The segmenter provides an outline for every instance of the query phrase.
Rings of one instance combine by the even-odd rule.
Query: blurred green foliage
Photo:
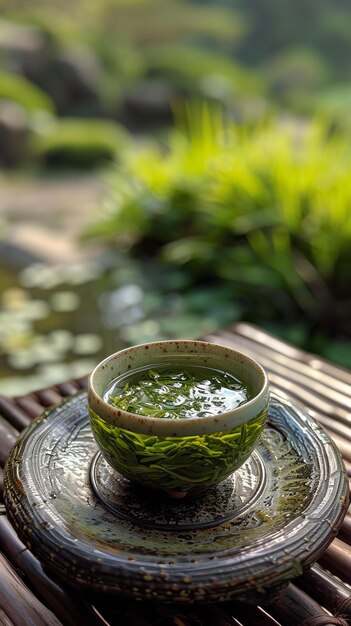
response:
[[[109,121],[90,119],[74,119],[65,118],[57,120],[49,120],[37,128],[33,135],[33,147],[35,155],[49,166],[90,167],[107,164],[116,158],[127,139],[127,133],[118,125]]]
[[[319,101],[324,112],[337,121],[348,113],[342,102],[350,80],[351,30],[351,6],[346,0],[295,0],[167,0],[77,0],[73,3],[66,0],[54,0],[50,3],[34,0],[29,4],[24,0],[0,0],[0,9],[3,16],[20,23],[34,24],[45,33],[52,45],[51,50],[60,46],[68,51],[75,46],[88,47],[95,54],[103,69],[99,87],[105,115],[115,117],[118,113],[118,107],[129,87],[137,81],[155,77],[183,92],[202,96],[229,104],[235,110],[236,101],[244,94],[264,96],[269,103],[300,113],[308,114],[319,112]]]
[[[0,0],[1,15],[20,21],[38,25],[61,43],[82,43],[90,46],[107,65],[107,76],[125,78],[143,74],[143,49],[152,46],[152,59],[155,70],[167,75],[167,79],[185,80],[200,67],[198,78],[208,69],[227,66],[224,74],[231,75],[230,62],[234,57],[241,70],[241,64],[248,69],[247,81],[250,86],[250,67],[260,71],[263,81],[271,90],[272,97],[286,103],[286,91],[294,91],[295,82],[298,92],[319,88],[320,80],[335,85],[344,85],[350,78],[349,60],[351,52],[351,9],[347,0],[335,0],[332,4],[327,0],[236,0],[232,2],[225,0],[171,0],[167,2],[160,0],[77,0],[73,3],[64,0],[47,3],[35,0],[29,6],[25,0]],[[198,50],[198,61],[194,55],[193,46]],[[189,50],[189,62],[182,62]],[[171,44],[177,46],[174,50],[166,48]],[[182,56],[177,64],[177,51]],[[106,91],[113,90],[110,83]],[[294,99],[289,105],[294,106]]]
[[[259,93],[263,91],[263,82],[260,76],[253,70],[247,70],[233,60],[216,52],[187,45],[176,44],[148,47],[145,51],[145,57],[146,74],[150,76],[165,79],[195,95],[211,95],[215,98],[217,93],[219,98],[227,101],[241,93]]]
[[[241,304],[246,318],[258,322],[265,320],[293,323],[302,320],[312,332],[315,327],[328,332],[349,330],[350,310],[348,269],[351,262],[351,184],[351,148],[348,138],[338,132],[332,133],[323,122],[304,124],[271,122],[254,128],[239,127],[206,107],[189,107],[186,120],[171,132],[168,146],[152,144],[124,153],[122,163],[110,176],[110,192],[99,218],[85,236],[101,237],[114,245],[118,240],[139,250],[153,250],[164,264],[180,266],[194,284],[211,281],[216,285],[230,285],[232,298]]]
[[[38,87],[24,77],[8,72],[0,71],[0,100],[4,99],[14,101],[21,105],[27,112],[31,114],[36,112],[43,111],[50,113],[54,113],[54,105],[49,96]]]
[[[231,42],[239,37],[245,29],[244,20],[237,12],[224,7],[219,7],[214,3],[205,9],[195,3],[182,0],[151,0],[139,0],[116,2],[112,0],[105,0],[99,4],[100,18],[102,26],[107,33],[118,31],[129,41],[139,45],[153,44],[158,43],[162,44],[192,38],[199,38],[204,37],[209,41]]]
[[[295,98],[302,94],[308,94],[309,96],[321,88],[329,79],[328,72],[328,68],[317,53],[310,49],[305,49],[297,48],[281,53],[269,60],[265,67],[265,73],[269,88],[272,94],[281,100],[289,103],[289,99]]]
[[[117,35],[130,42],[139,45],[170,42],[189,37],[204,37],[209,40],[222,40],[230,42],[237,39],[245,29],[245,21],[234,8],[220,7],[214,3],[205,10],[195,2],[188,2],[184,0],[117,0],[77,0],[73,3],[69,0],[53,1],[49,3],[38,0],[33,0],[28,8],[27,0],[0,0],[0,9],[3,15],[23,21],[42,25],[46,30],[62,39],[76,40],[84,38],[88,40],[90,36],[99,32],[107,37]]]

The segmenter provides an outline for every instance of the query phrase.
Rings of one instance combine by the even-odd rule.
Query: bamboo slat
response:
[[[15,571],[8,561],[0,553],[0,609],[7,620],[12,626],[62,626],[62,624],[52,612],[40,602],[32,592],[24,585]]]

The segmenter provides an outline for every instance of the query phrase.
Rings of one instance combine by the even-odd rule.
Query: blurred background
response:
[[[162,338],[195,337],[241,320],[255,323],[290,341],[351,368],[351,6],[348,0],[158,0],[32,0],[0,0],[0,393],[19,394],[89,372],[102,357],[129,344]]]

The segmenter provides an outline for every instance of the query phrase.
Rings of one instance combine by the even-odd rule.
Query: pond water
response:
[[[220,293],[212,299],[204,288],[188,292],[187,296],[179,295],[186,286],[186,278],[181,272],[166,270],[151,261],[138,262],[126,256],[106,254],[83,265],[57,266],[34,263],[17,273],[9,267],[1,269],[0,336],[0,393],[8,395],[20,394],[89,373],[102,358],[123,347],[144,341],[179,337],[193,338],[237,319],[239,313],[235,305],[223,307]]]

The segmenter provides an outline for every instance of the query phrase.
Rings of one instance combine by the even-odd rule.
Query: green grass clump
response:
[[[34,148],[37,155],[48,165],[91,167],[114,160],[118,156],[127,136],[124,130],[112,122],[92,119],[75,119],[66,118],[57,120],[37,131],[34,137]]]
[[[340,132],[332,132],[323,121],[282,123],[270,122],[254,128],[240,127],[205,107],[190,108],[187,120],[172,131],[166,148],[152,143],[140,149],[124,152],[122,167],[118,166],[110,176],[110,193],[96,222],[89,230],[88,236],[102,237],[111,242],[127,238],[139,251],[142,246],[152,247],[164,264],[180,266],[194,284],[212,280],[218,285],[230,285],[236,301],[242,303],[244,318],[260,323],[264,320],[292,323],[302,320],[311,329],[317,327],[328,333],[346,330],[350,312],[348,269],[351,262],[351,150],[348,137]]]

